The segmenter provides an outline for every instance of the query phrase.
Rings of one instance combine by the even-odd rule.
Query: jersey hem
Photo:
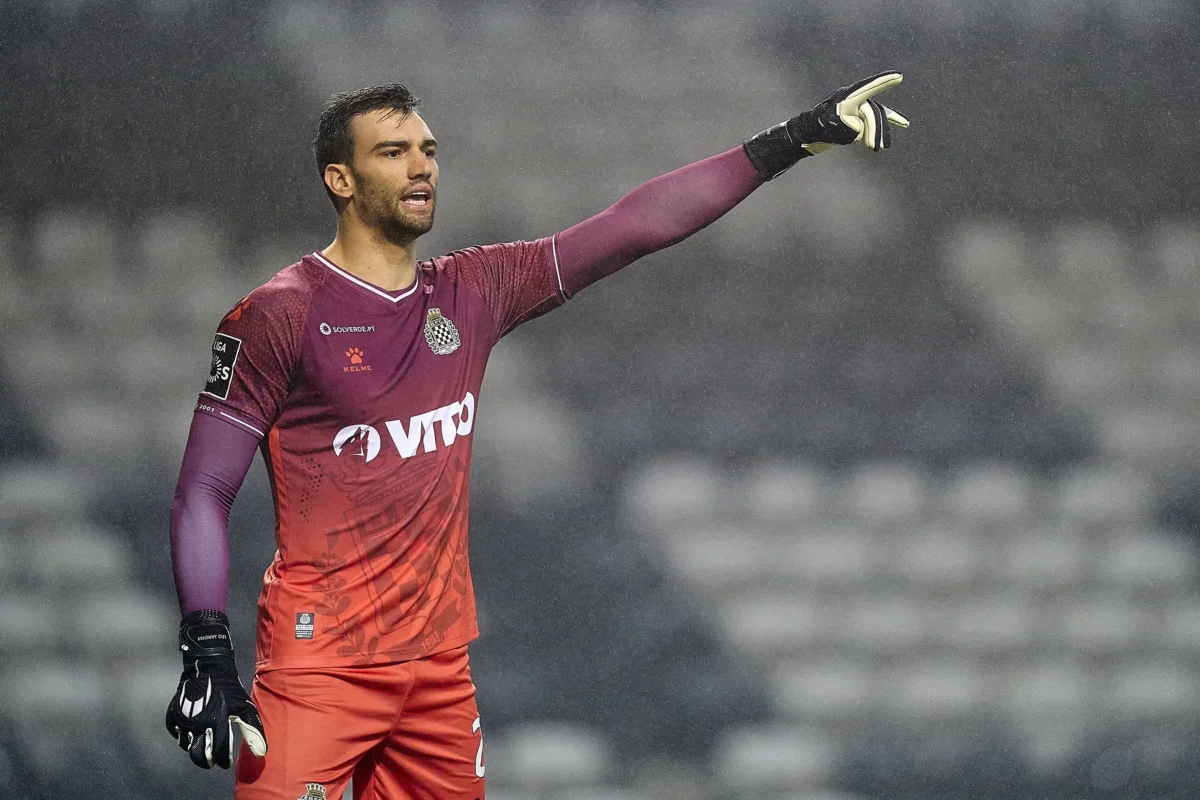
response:
[[[279,657],[256,661],[255,672],[264,672],[282,669],[297,668],[354,667],[355,657],[336,656],[300,657]],[[445,640],[429,651],[414,650],[410,657],[396,657],[359,665],[372,667],[418,660],[466,645],[480,636],[478,628],[474,627],[465,635]]]

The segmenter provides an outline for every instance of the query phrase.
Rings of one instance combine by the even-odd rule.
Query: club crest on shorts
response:
[[[443,316],[439,308],[429,308],[424,329],[425,338],[433,353],[440,355],[447,355],[458,349],[461,343],[460,336],[453,322],[448,318]]]
[[[327,800],[327,791],[323,784],[316,783],[306,783],[306,793],[297,800]]]

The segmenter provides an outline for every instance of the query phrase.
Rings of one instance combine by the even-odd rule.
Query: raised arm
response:
[[[872,99],[875,95],[900,83],[902,76],[896,72],[885,72],[841,89],[812,109],[754,136],[739,147],[692,164],[642,184],[606,210],[554,236],[554,254],[564,294],[568,296],[644,256],[678,242],[709,225],[737,205],[764,182],[781,174],[802,158],[821,153],[836,145],[861,141],[874,152],[891,146],[890,127],[908,127],[906,118]]]
[[[740,147],[686,166],[642,184],[604,211],[558,234],[554,243],[565,294],[570,295],[644,256],[681,241],[715,221],[739,203],[765,181]]]

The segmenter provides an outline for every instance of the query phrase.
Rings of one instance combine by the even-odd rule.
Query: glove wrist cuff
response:
[[[179,632],[179,648],[184,658],[185,663],[194,663],[198,658],[227,657],[232,658],[234,654],[227,616],[222,612],[215,610],[200,610],[189,613],[181,620]]]
[[[759,174],[768,181],[781,174],[792,166],[799,160],[812,154],[802,147],[804,141],[795,136],[793,130],[793,120],[776,125],[743,142],[744,150]]]

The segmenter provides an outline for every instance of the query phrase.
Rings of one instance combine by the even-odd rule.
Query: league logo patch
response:
[[[437,355],[446,355],[452,353],[459,348],[461,341],[458,331],[450,319],[442,315],[439,308],[430,308],[427,315],[427,319],[424,329],[425,338],[432,351]]]
[[[312,639],[314,635],[315,625],[315,617],[313,612],[301,612],[296,614],[295,635],[295,639]]]
[[[322,784],[316,783],[306,783],[306,793],[296,800],[327,800],[327,790]]]
[[[212,355],[210,371],[203,393],[216,397],[223,400],[227,399],[231,385],[233,372],[241,345],[241,339],[217,332],[212,347]]]

